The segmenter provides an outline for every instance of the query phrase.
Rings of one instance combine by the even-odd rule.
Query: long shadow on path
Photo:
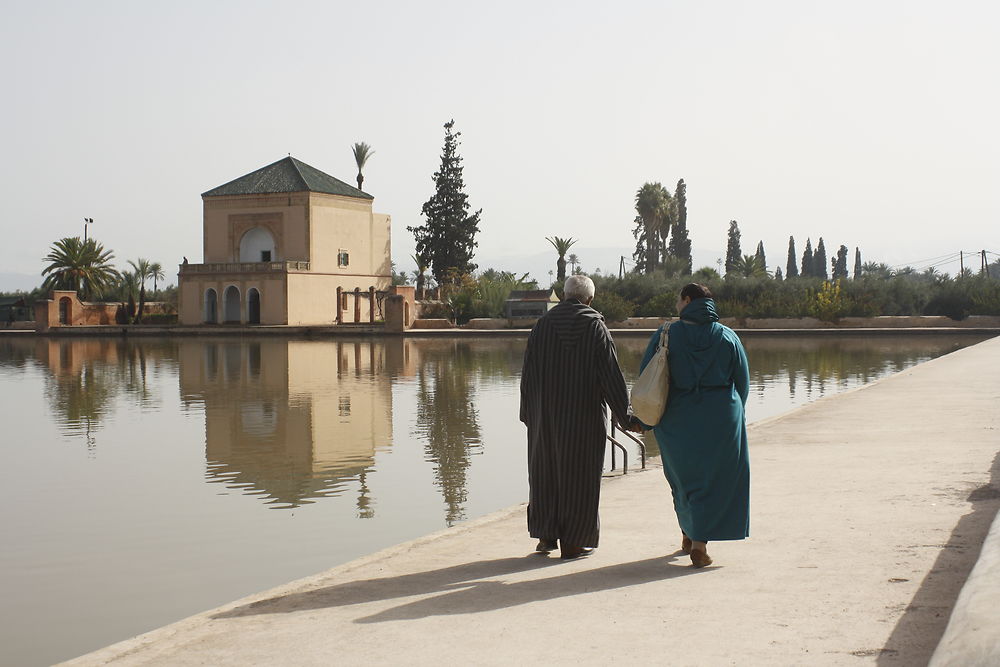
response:
[[[1000,507],[1000,452],[992,462],[990,483],[974,489],[967,498],[974,508],[959,520],[937,558],[882,649],[862,652],[866,654],[878,654],[877,665],[923,665],[928,663],[944,632],[958,596],[978,558],[983,541]]]
[[[423,618],[428,616],[478,613],[563,597],[619,588],[698,573],[706,574],[718,568],[696,570],[687,566],[671,565],[672,557],[666,556],[590,569],[565,571],[574,564],[550,558],[531,556],[479,561],[423,572],[345,583],[258,601],[217,615],[212,618],[230,618],[261,614],[289,613],[305,610],[338,607],[406,597],[432,595],[355,620],[358,624]],[[562,569],[562,573],[539,579],[509,583],[498,581],[497,577],[535,570],[541,568]]]

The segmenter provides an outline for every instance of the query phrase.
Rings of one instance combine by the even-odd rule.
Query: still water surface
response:
[[[75,656],[195,613],[526,499],[524,430],[516,418],[523,339],[347,339],[319,341],[282,339],[58,340],[0,337],[0,403],[3,407],[0,525],[0,660],[5,664],[45,664]],[[752,374],[748,418],[754,421],[892,373],[983,339],[967,335],[818,339],[752,337],[745,340]],[[630,384],[646,343],[644,338],[618,336],[619,355]],[[527,550],[532,546],[525,534],[510,536]]]

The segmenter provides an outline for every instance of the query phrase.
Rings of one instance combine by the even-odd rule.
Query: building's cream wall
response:
[[[201,282],[185,274],[181,280],[179,277],[178,294],[178,322],[182,325],[195,325],[203,323],[203,295],[204,289]]]
[[[364,294],[371,285],[381,291],[387,290],[391,282],[389,277],[317,275],[313,273],[290,273],[288,277],[288,325],[300,325],[333,324],[336,320],[336,290],[339,285],[345,292],[352,292],[358,286]],[[354,322],[354,297],[352,293],[347,300],[348,305],[344,312],[343,321],[347,323]],[[361,322],[369,322],[368,298],[361,296]]]
[[[246,323],[248,318],[247,292],[251,288],[257,288],[261,297],[261,324],[286,324],[285,313],[285,273],[257,273],[213,274],[185,274],[179,289],[179,323],[183,325],[196,325],[204,323],[204,297],[207,289],[212,288],[216,290],[218,301],[217,309],[218,323],[224,320],[224,299],[225,289],[232,284],[240,290],[241,308],[241,322]]]
[[[277,255],[272,260],[286,260],[309,261],[308,193],[249,195],[225,197],[207,197],[203,199],[204,220],[203,225],[204,263],[226,263],[239,261],[239,243],[244,233],[255,226],[265,227],[274,237]]]
[[[391,283],[390,220],[388,215],[373,213],[371,200],[314,193],[295,193],[288,195],[253,195],[203,198],[204,264],[238,263],[240,240],[245,232],[255,227],[268,229],[275,241],[276,260],[309,261],[309,272],[284,274],[255,273],[211,274],[184,273],[180,281],[179,320],[184,326],[204,323],[204,293],[210,286],[218,292],[218,322],[225,320],[224,293],[230,283],[240,289],[241,298],[241,322],[248,321],[246,294],[249,287],[257,286],[261,293],[261,323],[297,325],[333,324],[337,319],[336,287],[350,293],[357,287],[366,293],[370,286],[385,291]],[[354,299],[350,296],[344,316],[344,322],[354,322]],[[349,252],[351,262],[345,267],[337,266],[339,249]],[[369,322],[368,300],[363,297],[360,321]]]
[[[311,207],[310,213],[312,244],[311,271],[347,276],[354,275],[390,276],[390,218],[386,215],[372,212],[372,201],[315,193],[310,193]],[[338,253],[340,249],[348,250],[351,262],[345,267],[338,266]]]

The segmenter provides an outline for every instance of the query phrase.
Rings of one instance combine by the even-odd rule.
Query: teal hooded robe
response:
[[[745,352],[736,332],[719,323],[713,299],[695,299],[681,312],[681,320],[670,325],[668,332],[670,389],[667,407],[661,420],[653,429],[660,451],[665,475],[671,488],[678,521],[685,534],[695,541],[738,540],[749,536],[749,496],[750,472],[744,409],[749,390],[749,371]],[[641,365],[644,369],[654,355],[660,339],[661,327],[651,338]]]

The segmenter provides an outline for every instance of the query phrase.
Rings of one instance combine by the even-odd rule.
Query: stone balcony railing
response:
[[[254,262],[218,263],[194,264],[180,264],[180,274],[230,273],[250,273],[273,272],[280,273],[310,271],[310,262],[306,261],[285,260],[284,261]]]

